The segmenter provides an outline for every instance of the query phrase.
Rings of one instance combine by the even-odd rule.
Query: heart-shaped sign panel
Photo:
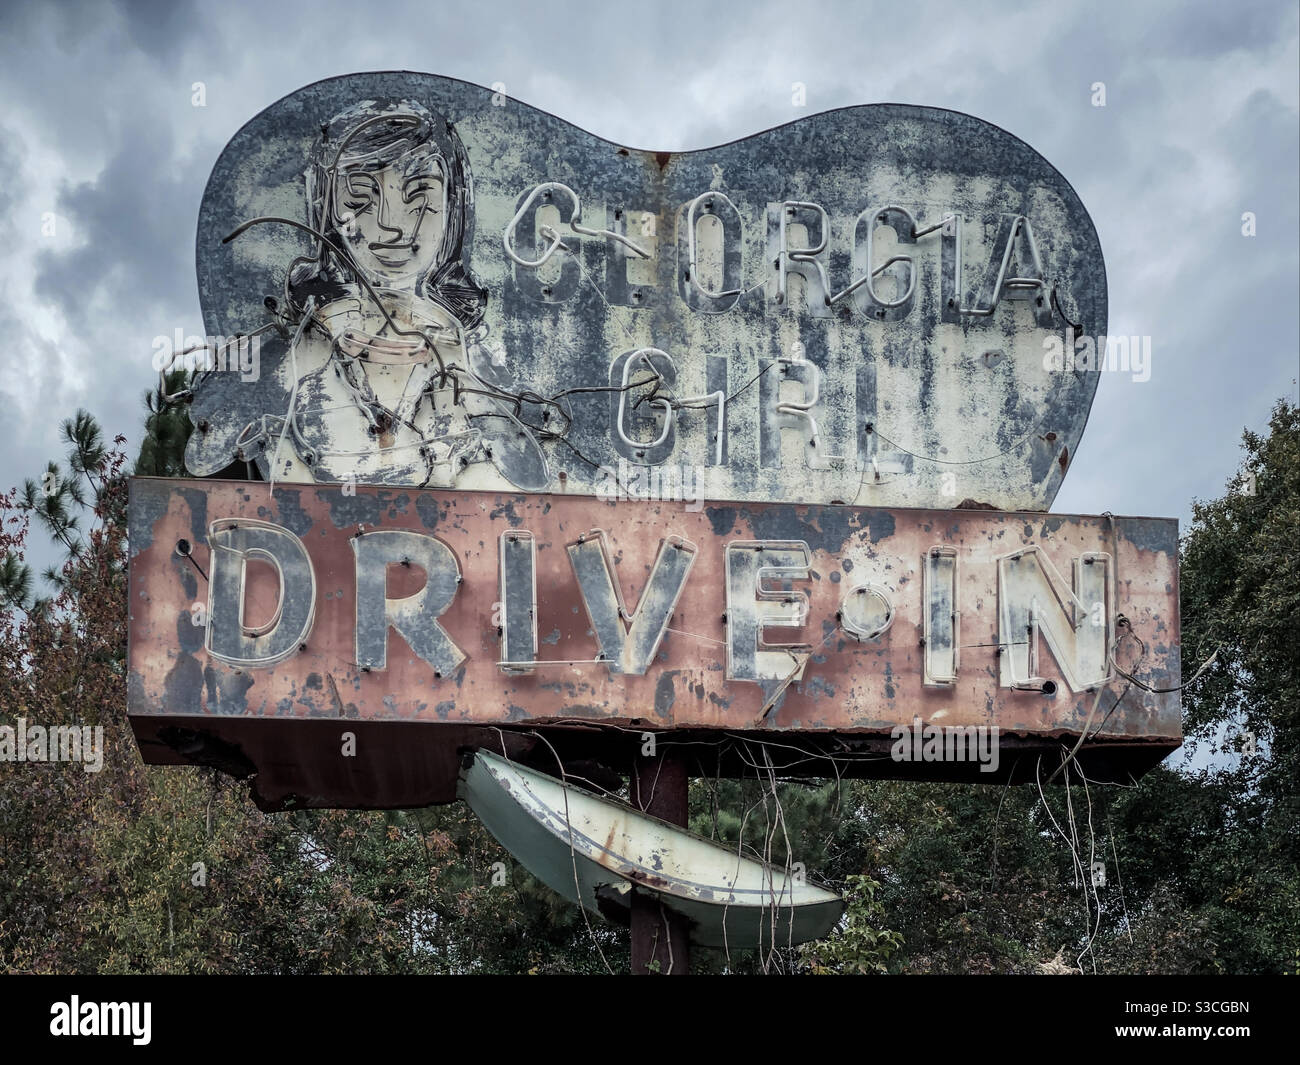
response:
[[[388,72],[343,76],[309,85],[269,107],[237,132],[216,163],[202,202],[196,254],[210,368],[195,383],[188,468],[206,476],[242,459],[268,479],[578,493],[610,498],[753,500],[953,508],[968,500],[1006,509],[1048,509],[1077,447],[1097,385],[1099,361],[1073,357],[1106,334],[1106,275],[1096,231],[1073,189],[1045,159],[1007,132],[963,113],[884,103],[820,113],[717,148],[672,154],[624,148],[492,90],[437,75]]]

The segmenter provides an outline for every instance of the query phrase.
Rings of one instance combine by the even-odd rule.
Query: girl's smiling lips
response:
[[[401,249],[382,252],[376,250],[373,253],[376,259],[382,263],[391,266],[402,265],[409,261],[413,255],[412,249]]]

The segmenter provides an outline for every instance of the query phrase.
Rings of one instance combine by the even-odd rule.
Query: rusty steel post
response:
[[[663,907],[652,897],[634,890],[631,905],[631,971],[634,975],[659,974],[689,975],[689,925],[686,919]],[[661,753],[651,757],[636,757],[632,773],[632,801],[637,808],[662,820],[685,827],[688,820],[688,779],[685,759],[678,755]]]

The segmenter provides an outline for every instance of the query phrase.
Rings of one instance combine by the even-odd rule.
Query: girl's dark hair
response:
[[[488,293],[471,275],[468,259],[474,224],[472,177],[466,151],[452,124],[432,109],[409,99],[365,100],[332,117],[322,128],[311,153],[307,185],[312,225],[343,251],[346,247],[337,230],[333,209],[334,185],[340,172],[359,165],[369,169],[381,169],[411,150],[427,145],[439,159],[444,169],[447,206],[439,252],[432,266],[416,279],[415,294],[445,306],[469,331],[482,321]],[[356,272],[323,243],[315,256],[297,258],[290,268],[286,287],[291,305],[300,313],[308,297],[316,295],[318,306],[356,291]]]

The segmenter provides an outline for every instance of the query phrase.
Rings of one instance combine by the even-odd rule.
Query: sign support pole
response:
[[[690,967],[689,921],[663,906],[656,899],[633,888],[631,904],[631,972],[635,975],[660,974],[689,975]],[[635,806],[650,815],[683,827],[687,826],[689,781],[685,759],[680,755],[661,753],[651,757],[636,756],[632,773],[632,798]]]

